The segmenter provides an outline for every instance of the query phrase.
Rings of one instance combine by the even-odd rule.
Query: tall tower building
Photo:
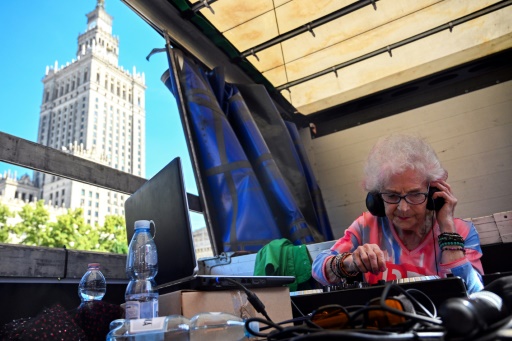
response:
[[[59,67],[57,62],[51,67],[47,67],[43,80],[44,86],[38,131],[38,142],[45,145],[145,178],[145,83],[144,74],[137,73],[134,66],[131,73],[118,65],[119,47],[119,39],[112,35],[112,17],[105,11],[104,0],[98,0],[95,9],[87,15],[87,27],[85,32],[79,35],[76,57],[72,62]],[[124,203],[126,195],[93,186],[47,174],[38,173],[34,176],[36,184],[41,190],[41,198],[55,206],[71,208],[83,207],[85,221],[90,224],[103,224],[105,215],[124,215]]]

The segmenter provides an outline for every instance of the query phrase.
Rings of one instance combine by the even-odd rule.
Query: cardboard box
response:
[[[177,314],[190,318],[199,313],[206,312],[226,312],[243,318],[252,317],[265,317],[258,313],[247,300],[247,296],[243,290],[203,291],[183,290],[165,294],[159,296],[159,315],[163,316]],[[259,298],[263,303],[268,314],[271,319],[276,322],[287,320],[293,318],[289,288],[287,287],[276,287],[274,288],[264,288],[252,290]]]

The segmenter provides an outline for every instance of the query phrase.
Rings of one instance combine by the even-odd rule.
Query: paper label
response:
[[[130,320],[130,333],[140,333],[152,331],[162,331],[163,333],[165,318],[167,317],[154,317],[156,318],[140,319]]]
[[[125,318],[128,319],[138,319],[140,316],[140,303],[137,301],[127,301],[125,305]]]

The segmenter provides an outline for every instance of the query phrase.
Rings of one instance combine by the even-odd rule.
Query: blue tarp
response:
[[[206,72],[200,67],[176,49],[168,50],[170,63],[169,77],[163,80],[177,100],[186,136],[189,125],[189,148],[194,148],[198,161],[197,167],[204,189],[212,224],[209,228],[214,230],[211,235],[217,236],[216,241],[219,252],[241,250],[256,251],[272,240],[280,238],[287,238],[295,244],[308,243],[326,240],[317,229],[318,221],[306,179],[295,148],[284,122],[278,122],[278,134],[286,133],[286,143],[281,143],[285,148],[279,152],[289,159],[280,168],[268,146],[268,138],[260,134],[261,124],[254,120],[255,113],[248,106],[237,85],[225,83],[222,70],[218,68],[210,72]],[[293,168],[293,177],[283,177],[283,168]],[[271,121],[271,130],[275,131],[276,123]],[[303,213],[304,211],[309,212],[306,219]],[[297,164],[301,169],[297,172]]]
[[[305,175],[315,210],[318,223],[317,227],[326,240],[334,240],[334,237],[325,206],[320,188],[315,177],[301,139],[299,133],[295,124],[285,121],[287,127],[289,131],[297,152],[297,157],[298,157]]]
[[[235,86],[227,86],[229,95],[228,100],[229,104],[227,114],[229,120],[256,173],[272,210],[276,221],[281,231],[283,237],[287,238],[295,244],[305,244],[317,241],[315,238],[315,232],[308,224],[305,220],[270,152],[244,100]]]
[[[220,107],[202,70],[179,52],[170,58],[176,68],[178,80],[171,76],[164,82],[174,94],[179,106],[186,111],[181,114],[188,115],[193,141],[193,146],[197,152],[201,176],[210,208],[215,231],[214,235],[219,236],[221,245],[217,249],[223,251],[235,251],[239,250],[256,251],[272,240],[281,237],[280,233],[259,183],[248,159],[240,145],[237,138]]]

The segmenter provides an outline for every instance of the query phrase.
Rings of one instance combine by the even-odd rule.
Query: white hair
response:
[[[447,172],[442,166],[433,148],[423,139],[415,136],[402,134],[395,134],[384,138],[380,138],[369,153],[364,169],[364,178],[363,185],[366,191],[371,192],[378,192],[382,191],[388,179],[393,175],[402,173],[407,170],[414,170],[422,174],[428,183],[441,179],[447,179]]]

